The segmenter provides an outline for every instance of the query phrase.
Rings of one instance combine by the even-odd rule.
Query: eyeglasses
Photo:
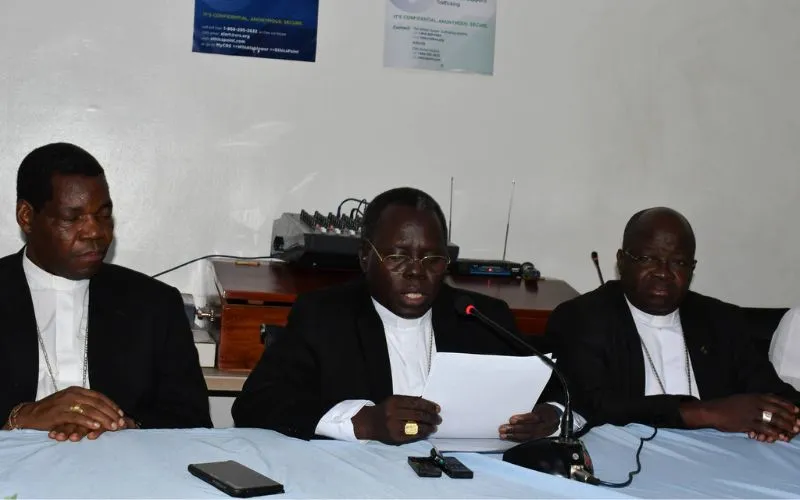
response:
[[[623,249],[622,251],[624,255],[637,264],[647,269],[662,267],[666,265],[672,273],[683,271],[688,271],[694,269],[697,263],[697,260],[673,259],[663,259],[658,257],[646,255],[633,255],[628,251]]]
[[[380,261],[390,273],[401,273],[406,271],[414,262],[419,261],[421,265],[426,271],[437,274],[445,272],[450,262],[450,258],[446,256],[434,255],[430,255],[420,258],[414,258],[408,255],[400,254],[392,254],[383,256],[370,240],[364,240],[370,245]]]

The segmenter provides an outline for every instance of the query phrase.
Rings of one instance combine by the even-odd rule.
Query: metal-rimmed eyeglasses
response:
[[[622,253],[628,258],[640,266],[647,268],[657,268],[666,265],[671,272],[677,272],[693,270],[697,264],[697,260],[679,259],[665,259],[658,257],[647,255],[635,255],[624,249],[622,249]]]
[[[414,262],[419,261],[423,269],[431,273],[440,274],[445,272],[450,263],[450,259],[448,256],[434,255],[430,255],[420,258],[416,258],[403,254],[398,254],[382,255],[371,241],[365,239],[375,253],[379,260],[389,272],[396,273],[401,273],[406,271]]]

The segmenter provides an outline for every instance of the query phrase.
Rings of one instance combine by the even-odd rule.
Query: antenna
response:
[[[506,255],[508,239],[509,235],[511,214],[513,204],[513,200],[515,188],[515,180],[512,180],[512,186],[508,212],[507,222],[505,236],[502,258],[504,262],[506,259]]]
[[[455,177],[451,176],[450,183],[450,187],[449,210],[449,217],[448,215],[449,222],[448,227],[447,242],[450,243],[452,242],[452,230],[453,220],[452,216],[453,204],[453,196],[454,178]]]

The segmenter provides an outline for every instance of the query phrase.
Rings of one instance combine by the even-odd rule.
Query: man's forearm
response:
[[[709,412],[705,404],[701,401],[696,400],[694,401],[685,401],[680,404],[679,409],[681,418],[687,428],[692,429],[714,427],[713,422],[713,414]]]

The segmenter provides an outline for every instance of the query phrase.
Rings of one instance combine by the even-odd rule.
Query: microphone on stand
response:
[[[517,445],[507,450],[503,455],[503,460],[516,465],[546,473],[584,482],[589,482],[593,476],[593,468],[591,459],[582,442],[574,438],[572,426],[573,422],[569,390],[564,376],[551,359],[543,355],[519,337],[492,320],[478,310],[468,296],[458,296],[455,302],[456,309],[459,314],[473,317],[490,327],[493,332],[506,339],[511,341],[532,355],[536,356],[549,366],[558,378],[564,392],[564,410],[561,416],[559,436],[532,440]]]
[[[593,262],[597,272],[601,285],[604,285],[604,280],[599,263],[598,253],[596,251],[592,251],[591,254],[591,258]]]

